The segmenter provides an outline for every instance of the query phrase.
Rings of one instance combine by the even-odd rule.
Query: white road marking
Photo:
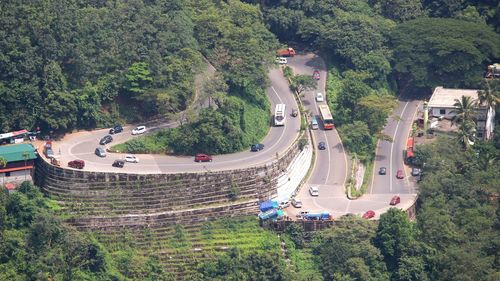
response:
[[[402,119],[398,119],[395,131],[392,137],[393,139],[392,144],[391,142],[390,161],[390,169],[389,173],[390,179],[390,190],[392,193],[393,181],[392,173],[393,169],[393,156],[394,144],[399,126],[400,123]],[[406,108],[409,103],[410,102],[406,102],[404,107],[400,115],[400,116],[404,116],[404,113]]]

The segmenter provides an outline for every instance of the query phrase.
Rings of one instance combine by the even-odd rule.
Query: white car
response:
[[[292,198],[291,204],[296,208],[300,208],[302,207],[302,203],[300,199],[294,198],[293,200]]]
[[[324,100],[323,94],[321,93],[317,93],[316,96],[316,101],[319,102],[323,102]]]
[[[287,64],[287,58],[283,57],[277,57],[276,60],[277,63],[280,64]]]
[[[279,208],[282,209],[287,208],[290,204],[290,202],[288,201],[283,201],[279,203]]]
[[[139,163],[139,158],[133,155],[127,154],[129,155],[126,155],[124,159],[126,162],[135,163]]]
[[[309,192],[311,196],[319,196],[319,191],[318,187],[314,186],[312,186],[309,188]]]
[[[136,127],[136,128],[132,130],[132,135],[136,135],[145,133],[146,131],[146,126],[140,126]]]

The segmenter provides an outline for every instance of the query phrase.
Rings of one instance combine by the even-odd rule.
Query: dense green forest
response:
[[[116,123],[133,122],[175,114],[185,109],[195,98],[195,77],[205,66],[204,57],[217,69],[217,77],[203,91],[212,98],[218,106],[199,114],[200,119],[186,118],[193,123],[203,124],[203,128],[193,125],[174,132],[180,148],[189,151],[195,146],[212,148],[218,152],[235,151],[264,136],[269,118],[268,103],[263,90],[267,80],[267,69],[272,62],[277,40],[265,27],[258,7],[236,1],[157,1],[101,1],[48,0],[44,1],[1,1],[0,6],[0,124],[0,131],[39,128],[43,131],[65,132],[77,128],[91,128],[111,126]],[[223,145],[220,134],[233,135],[232,143]],[[180,140],[193,139],[192,146]],[[207,144],[197,143],[203,139]]]
[[[380,134],[388,115],[396,105],[394,97],[398,94],[415,94],[425,97],[435,86],[479,88],[486,66],[500,57],[500,8],[497,1],[476,1],[458,0],[454,1],[374,0],[329,0],[285,0],[281,1],[264,1],[264,18],[271,31],[282,41],[296,42],[318,51],[327,60],[329,71],[327,86],[328,102],[346,148],[363,160],[369,160],[373,157],[377,139],[389,139]]]

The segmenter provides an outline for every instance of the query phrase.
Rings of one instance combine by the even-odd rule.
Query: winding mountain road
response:
[[[419,102],[409,97],[400,97],[394,115],[388,119],[384,132],[394,138],[394,142],[380,141],[377,147],[373,177],[367,193],[357,200],[349,200],[346,196],[345,187],[349,172],[350,162],[345,152],[340,138],[336,130],[326,131],[321,128],[312,131],[313,143],[316,147],[320,141],[326,142],[326,150],[316,150],[313,169],[306,184],[302,187],[297,196],[302,200],[304,205],[301,210],[314,211],[328,211],[336,217],[349,213],[362,214],[368,210],[374,210],[377,217],[389,208],[389,202],[393,195],[401,196],[401,204],[397,207],[406,208],[412,205],[416,197],[414,181],[409,176],[407,168],[405,180],[398,180],[394,177],[397,169],[404,169],[402,154],[411,123]],[[108,129],[79,132],[67,135],[63,140],[54,143],[55,153],[61,155],[61,162],[65,165],[69,160],[82,159],[86,161],[85,170],[97,171],[133,173],[171,173],[215,171],[254,167],[269,163],[287,151],[289,147],[296,139],[300,130],[300,117],[294,118],[290,115],[293,108],[298,108],[296,101],[280,68],[272,68],[269,73],[271,84],[266,91],[273,112],[276,104],[281,103],[286,104],[287,118],[285,127],[271,127],[264,141],[265,149],[259,152],[246,151],[232,154],[213,156],[213,162],[205,163],[194,163],[194,157],[185,157],[165,155],[137,155],[141,163],[127,163],[124,168],[116,168],[111,166],[114,160],[125,158],[123,153],[109,153],[105,159],[94,155],[95,148],[100,146],[98,141],[108,133]],[[325,94],[326,76],[326,67],[323,60],[315,54],[300,54],[288,60],[288,64],[296,74],[304,74],[311,75],[315,69],[321,71],[317,89],[305,93],[302,101],[307,113],[319,117],[318,104],[315,100],[315,93],[320,92]],[[129,140],[135,137],[131,135],[131,127],[125,127],[123,132],[113,136],[114,140],[111,145]],[[321,192],[319,197],[310,197],[308,190],[310,186],[317,186]],[[174,122],[147,129],[151,130],[178,125]],[[383,166],[387,168],[387,175],[378,175],[377,170]],[[289,206],[286,211],[292,216],[300,210]]]
[[[99,146],[99,140],[108,133],[109,129],[79,132],[65,136],[62,141],[54,142],[54,150],[56,154],[60,153],[63,166],[69,161],[80,158],[86,162],[85,170],[114,172],[137,173],[174,173],[227,170],[258,166],[275,161],[277,156],[282,155],[296,139],[300,130],[300,117],[291,117],[291,110],[298,107],[287,82],[278,68],[272,68],[268,74],[272,84],[265,90],[271,103],[271,109],[274,113],[274,104],[281,103],[286,104],[286,125],[282,127],[271,127],[266,137],[262,142],[266,147],[260,152],[245,151],[238,153],[214,156],[213,162],[195,163],[193,157],[163,155],[135,154],[140,159],[140,163],[126,163],[125,168],[116,168],[111,165],[116,159],[123,159],[125,154],[117,153],[108,153],[107,157],[101,158],[94,154],[94,150]],[[106,146],[111,146],[117,143],[121,143],[136,137],[131,135],[131,127],[125,127],[123,132],[112,136],[115,140]],[[172,127],[178,124],[174,122],[169,124],[162,124],[161,127]],[[159,128],[155,127],[147,130],[155,130]]]

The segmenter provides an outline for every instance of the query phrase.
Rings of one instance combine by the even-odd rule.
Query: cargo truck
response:
[[[270,219],[277,220],[283,217],[284,215],[284,214],[283,210],[273,208],[267,211],[263,212],[261,212],[258,216],[260,220],[266,220]]]
[[[288,48],[284,49],[279,49],[276,53],[278,57],[294,57],[296,54],[295,50],[292,48]]]

